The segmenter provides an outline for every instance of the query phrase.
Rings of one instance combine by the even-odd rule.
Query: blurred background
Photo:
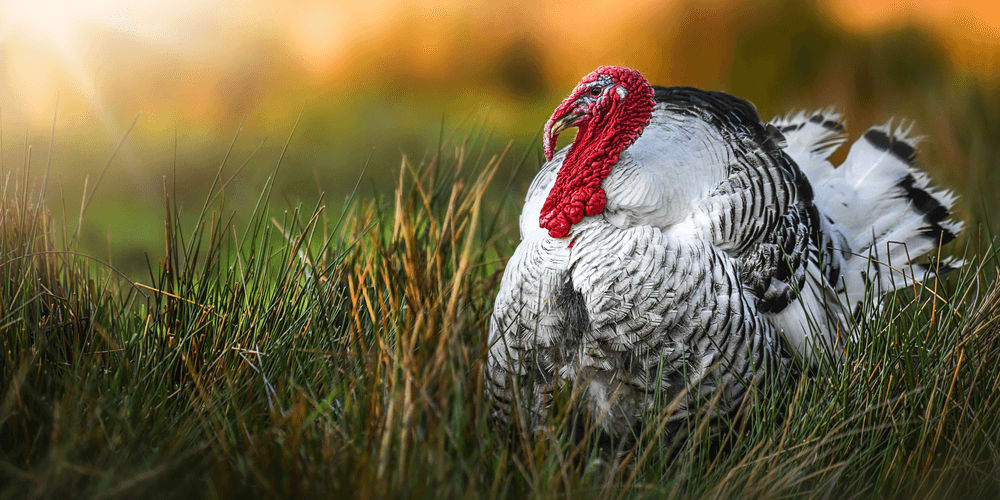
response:
[[[344,200],[368,161],[360,194],[389,193],[403,153],[419,158],[448,135],[474,133],[494,152],[511,141],[514,160],[528,153],[530,162],[511,188],[520,196],[542,157],[534,139],[553,108],[583,75],[602,63],[637,67],[652,83],[690,85],[731,92],[754,102],[765,119],[793,108],[835,106],[846,114],[852,136],[893,116],[917,120],[916,130],[927,138],[922,147],[923,163],[939,183],[962,194],[962,217],[991,226],[1000,181],[1000,2],[843,0],[829,2],[685,0],[619,2],[612,0],[508,3],[482,0],[454,0],[329,2],[173,0],[1,0],[0,15],[0,168],[7,183],[28,171],[40,178],[51,160],[47,200],[57,219],[76,220],[85,193],[95,187],[116,145],[138,117],[89,206],[82,236],[85,248],[127,270],[145,269],[143,253],[161,253],[164,178],[188,212],[196,212],[241,122],[226,177],[249,160],[226,190],[226,206],[238,212],[252,207],[297,117],[302,114],[276,182],[276,207],[314,202],[323,191],[332,206]]]

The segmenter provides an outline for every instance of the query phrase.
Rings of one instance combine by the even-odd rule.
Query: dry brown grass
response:
[[[488,190],[495,175],[512,165],[504,152],[477,164],[459,144],[415,165],[404,159],[393,199],[355,201],[337,218],[321,203],[280,216],[269,213],[270,183],[264,188],[257,209],[238,227],[224,209],[207,211],[195,227],[182,227],[176,206],[166,198],[165,249],[141,282],[133,282],[98,260],[82,255],[59,230],[25,177],[5,173],[0,238],[0,319],[3,363],[0,372],[0,494],[5,497],[227,496],[304,497],[349,493],[355,496],[664,496],[707,497],[982,495],[1000,493],[1000,286],[997,281],[1000,255],[989,243],[969,247],[970,266],[928,289],[899,294],[861,327],[867,332],[843,369],[825,368],[801,377],[788,389],[761,388],[745,401],[743,418],[712,423],[697,417],[684,426],[684,440],[661,423],[670,405],[650,413],[643,435],[621,463],[596,468],[594,436],[571,436],[566,409],[555,408],[546,432],[534,436],[491,423],[483,396],[481,369],[487,347],[486,325],[503,262],[515,239],[511,214]]]

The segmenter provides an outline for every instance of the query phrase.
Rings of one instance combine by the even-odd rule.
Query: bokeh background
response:
[[[367,163],[360,194],[388,194],[403,154],[419,158],[446,137],[473,133],[491,151],[511,142],[514,159],[529,153],[529,166],[511,188],[521,193],[541,157],[534,140],[549,112],[582,76],[602,63],[639,68],[653,83],[690,85],[732,92],[753,101],[765,118],[799,107],[835,106],[845,112],[854,135],[893,116],[916,119],[918,132],[928,137],[922,148],[924,163],[940,184],[962,193],[962,216],[991,228],[1000,182],[1000,2],[846,0],[830,1],[594,1],[509,3],[483,0],[317,2],[158,0],[5,0],[0,5],[0,165],[5,183],[25,175],[39,179],[51,164],[46,200],[57,217],[76,221],[84,194],[99,185],[81,233],[85,248],[129,271],[145,269],[144,253],[157,254],[162,243],[163,179],[194,216],[241,123],[226,176],[250,159],[226,189],[226,207],[239,213],[252,206],[300,112],[301,117],[276,181],[276,206],[314,202],[322,191],[331,205],[342,203]],[[106,161],[137,116],[138,120],[102,179]]]

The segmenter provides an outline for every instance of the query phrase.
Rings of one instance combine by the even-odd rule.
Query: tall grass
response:
[[[945,280],[890,297],[883,310],[863,325],[865,333],[844,367],[803,374],[782,391],[762,387],[745,401],[741,415],[720,423],[694,417],[681,431],[666,428],[652,411],[638,442],[617,461],[598,467],[595,436],[571,434],[566,416],[555,411],[545,431],[533,436],[492,423],[483,395],[482,366],[487,349],[486,326],[503,263],[516,241],[514,209],[487,192],[521,164],[501,154],[484,156],[462,142],[443,146],[422,162],[403,160],[392,199],[350,199],[342,213],[329,213],[324,203],[273,212],[268,181],[254,210],[236,222],[220,195],[225,162],[194,225],[185,226],[166,182],[162,225],[165,248],[148,262],[148,276],[136,282],[83,252],[43,202],[44,192],[27,168],[3,172],[0,257],[0,496],[7,498],[176,496],[227,497],[244,494],[267,497],[354,496],[664,496],[706,497],[815,495],[880,496],[1000,494],[1000,255],[986,235],[969,239],[969,266]]]

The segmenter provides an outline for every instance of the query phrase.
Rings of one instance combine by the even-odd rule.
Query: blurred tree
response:
[[[509,92],[521,96],[536,96],[542,93],[547,87],[541,64],[541,52],[537,41],[529,36],[525,36],[515,40],[502,51],[497,65],[498,79]]]
[[[832,26],[813,1],[780,0],[773,2],[759,2],[745,1],[743,8],[734,10],[740,14],[739,22],[733,24],[736,29],[733,46],[732,60],[727,77],[732,90],[740,95],[751,96],[760,106],[772,109],[798,97],[803,92],[808,92],[815,84],[836,51],[843,50],[850,45],[846,34]]]

